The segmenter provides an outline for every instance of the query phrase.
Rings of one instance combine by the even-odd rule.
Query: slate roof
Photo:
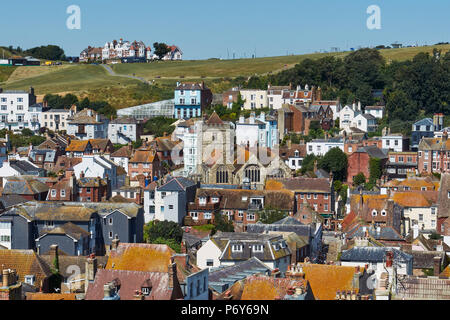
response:
[[[413,260],[413,256],[402,251],[394,248],[384,247],[355,247],[348,250],[344,250],[341,255],[340,261],[356,262],[360,262],[381,263],[385,260],[386,252],[390,250],[394,252],[394,260],[404,263],[404,262],[408,262]]]
[[[123,270],[110,270],[100,269],[97,272],[94,282],[89,285],[86,293],[85,300],[102,300],[104,296],[104,285],[114,280],[120,283],[119,295],[121,300],[134,300],[135,290],[140,291],[143,284],[150,282],[152,286],[149,296],[145,296],[145,300],[170,300],[180,298],[183,296],[182,295],[180,287],[173,289],[169,287],[169,276],[166,269],[165,272],[147,272]]]
[[[187,82],[182,82],[184,83],[180,83],[175,89],[176,90],[200,90],[207,89],[207,87],[202,85],[201,83]]]
[[[367,153],[370,157],[375,158],[381,159],[385,159],[388,157],[386,153],[382,150],[375,146],[364,146],[366,147],[357,148],[359,149],[355,152],[363,153]]]
[[[86,263],[88,258],[87,256],[73,256],[61,254],[60,250],[58,250],[59,270],[61,275],[66,279],[73,276],[73,266],[77,266],[80,270],[80,274],[84,274],[85,272]],[[44,254],[39,256],[47,265],[52,266],[54,261],[54,256],[50,254]],[[99,268],[105,267],[109,256],[96,256],[98,269]]]
[[[404,241],[404,239],[394,228],[386,226],[380,226],[380,233],[378,233],[376,228],[372,226],[365,226],[359,223],[349,228],[347,235],[348,238],[351,239],[355,237],[364,237],[365,233],[364,228],[367,228],[370,236],[377,240],[394,241]]]
[[[36,179],[20,177],[15,177],[13,178],[8,178],[3,190],[3,195],[34,195],[46,192],[48,192],[49,188],[46,184]]]
[[[175,177],[163,185],[158,188],[157,187],[157,191],[184,191],[189,187],[196,185],[196,183],[191,180],[181,177]]]
[[[126,158],[130,158],[132,154],[132,148],[131,148],[128,146],[124,146],[119,149],[111,154],[110,156],[111,158],[118,157]]]
[[[268,267],[257,258],[252,256],[250,259],[243,261],[238,262],[234,265],[210,269],[209,274],[209,287],[213,288],[217,292],[221,293],[226,290],[230,287],[236,282],[244,279],[249,276],[257,274],[270,274],[271,269]]]
[[[56,150],[35,149],[34,150],[33,148],[30,152],[29,156],[33,161],[37,161],[36,158],[37,155],[44,155],[44,159],[43,162],[51,162],[51,163],[55,162],[56,158]]]
[[[8,209],[16,205],[30,201],[25,198],[21,196],[16,194],[12,194],[8,195],[2,194],[2,196],[0,196],[0,203],[1,203],[3,208]]]
[[[16,170],[22,175],[38,175],[43,172],[45,172],[45,170],[40,168],[38,168],[26,161],[20,160],[10,160],[9,162],[11,167]]]
[[[91,234],[82,228],[70,222],[63,224],[62,226],[43,231],[41,235],[42,236],[48,234],[52,234],[67,235],[74,239],[78,241],[84,237],[89,237],[90,235]]]
[[[69,123],[78,124],[100,124],[105,118],[104,116],[100,114],[100,122],[97,122],[96,118],[97,112],[94,111],[90,109],[83,109],[75,114],[71,117],[68,117],[67,120]],[[92,112],[92,116],[89,116],[88,111]]]
[[[79,203],[73,203],[72,205],[63,203],[30,201],[19,205],[6,212],[8,214],[18,214],[30,220],[62,221],[89,221],[96,210],[91,209],[84,207]]]
[[[429,125],[431,130],[431,126],[433,126],[433,119],[429,118],[425,118],[420,120],[419,120],[413,124],[413,131],[415,131],[415,126],[420,125],[420,126],[423,125]]]
[[[271,231],[284,232],[293,232],[300,236],[309,238],[312,234],[313,230],[311,225],[305,225],[301,224],[297,225],[293,224],[263,224],[259,222],[258,223],[252,224],[247,225],[247,232],[254,233],[263,233]]]
[[[441,257],[441,265],[444,265],[445,261],[445,256],[446,256],[445,252],[425,251],[415,251],[405,250],[406,253],[410,254],[413,258],[413,268],[416,269],[433,269],[434,267],[434,263],[433,259],[437,256]]]
[[[131,117],[119,117],[110,121],[110,124],[136,124],[138,123],[137,120]]]
[[[219,259],[222,261],[227,261],[246,260],[253,256],[257,257],[260,261],[271,261],[291,255],[291,251],[287,245],[283,248],[282,243],[286,244],[285,241],[281,236],[277,235],[262,234],[242,232],[222,232],[215,235],[211,240],[221,249],[222,253]],[[252,245],[263,245],[263,252],[255,252],[251,246]],[[232,250],[233,245],[242,245],[242,252]]]

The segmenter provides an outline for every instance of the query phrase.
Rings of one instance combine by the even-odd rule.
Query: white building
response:
[[[22,91],[4,91],[0,87],[0,129],[6,129],[19,132],[26,128],[31,130],[36,133],[39,131],[40,127],[39,119],[42,111],[42,104],[36,104],[36,97],[34,93],[34,89],[31,86],[30,92]]]
[[[48,129],[54,131],[67,131],[67,119],[73,116],[77,111],[75,104],[69,109],[51,109],[44,111],[40,114],[40,126]]]
[[[183,53],[180,49],[180,48],[174,45],[168,47],[170,51],[167,54],[162,57],[162,60],[166,60],[164,61],[171,60],[182,60],[182,57]]]
[[[334,138],[330,139],[315,139],[309,142],[307,142],[307,155],[312,154],[316,155],[317,156],[325,155],[330,149],[335,148],[340,148],[343,152],[344,150],[344,140],[340,138]]]
[[[145,58],[149,60],[151,59],[151,48],[146,46],[142,41],[135,41],[131,43],[130,41],[125,41],[121,38],[119,41],[113,40],[115,41],[105,43],[104,47],[102,49],[102,60],[132,57]]]
[[[340,124],[339,122],[340,128],[341,130],[345,130],[349,129],[352,125],[354,119],[357,115],[361,114],[361,106],[360,101],[357,106],[355,103],[351,106],[348,106],[348,105],[341,109],[339,113],[339,118]]]
[[[352,121],[351,127],[354,127],[361,130],[365,132],[375,132],[377,129],[377,124],[376,119],[373,115],[368,113],[363,113],[365,114],[359,114],[354,117]]]
[[[384,106],[366,106],[364,112],[366,114],[370,114],[376,118],[379,119],[383,118],[384,114]]]
[[[82,162],[78,164],[73,167],[76,178],[78,179],[81,177],[99,177],[105,179],[109,179],[111,183],[111,189],[115,189],[119,188],[124,184],[119,181],[117,174],[117,165],[113,161],[109,160],[102,156],[98,155],[84,155],[82,158]]]
[[[268,86],[267,93],[268,104],[269,108],[274,109],[280,109],[282,106],[284,102],[283,101],[283,95],[285,92],[289,92],[291,88],[290,86],[273,86],[269,84]]]
[[[104,139],[108,138],[108,119],[94,111],[90,109],[84,109],[81,111],[76,113],[72,116],[67,119],[67,134],[76,136],[79,140],[100,139]]]
[[[392,150],[395,152],[401,152],[407,150],[403,136],[400,134],[389,134],[381,137],[382,143],[382,149],[387,149]]]
[[[247,120],[242,115],[236,125],[236,144],[245,146],[248,145],[251,147],[256,146],[257,144],[261,147],[267,147],[272,148],[276,145],[278,145],[278,132],[276,124],[277,120],[270,116],[266,118],[265,114],[263,111],[257,118],[253,112]]]
[[[242,99],[245,100],[243,107],[244,109],[248,110],[266,108],[268,107],[268,99],[267,92],[266,90],[250,89],[241,89],[240,92]]]
[[[282,104],[290,104],[290,105],[302,103],[307,104],[312,102],[314,98],[314,94],[313,89],[308,86],[310,85],[305,85],[305,89],[302,89],[300,85],[298,85],[295,90],[287,90],[283,91],[282,98]],[[281,108],[281,105],[278,107]]]
[[[108,125],[108,139],[114,144],[128,144],[129,142],[133,142],[137,140],[140,136],[141,132],[141,126],[135,119],[131,118],[116,118],[118,119],[111,120]]]
[[[151,221],[155,220],[155,212],[156,208],[155,199],[155,191],[156,183],[151,183],[149,187],[149,188],[144,189],[144,199],[143,203],[144,209],[144,221],[146,224]]]
[[[186,176],[197,173],[197,167],[201,164],[202,154],[201,142],[201,138],[200,138],[202,130],[201,131],[202,126],[200,121],[196,121],[192,126],[188,127],[183,136],[180,136],[180,138],[183,142],[183,151],[184,171]]]

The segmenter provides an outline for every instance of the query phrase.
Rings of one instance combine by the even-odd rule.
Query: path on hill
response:
[[[118,74],[114,72],[114,71],[109,65],[101,64],[101,65],[111,76],[124,77],[137,80],[145,83],[151,85],[152,83],[141,77],[134,76],[130,75]]]

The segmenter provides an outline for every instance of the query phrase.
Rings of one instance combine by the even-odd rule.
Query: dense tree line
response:
[[[355,100],[360,100],[363,106],[376,104],[380,99],[373,95],[373,90],[383,90],[383,99],[387,109],[387,121],[390,125],[393,120],[409,121],[416,120],[418,114],[429,115],[436,112],[450,114],[450,52],[444,54],[436,49],[432,54],[426,53],[419,53],[412,60],[388,62],[383,58],[378,50],[367,48],[352,52],[343,58],[328,56],[317,60],[305,59],[291,69],[272,75],[257,77],[251,77],[245,85],[250,88],[267,88],[267,84],[278,85],[300,84],[303,86],[307,84],[322,87],[322,99],[340,99],[343,104],[350,104]]]
[[[104,101],[91,101],[86,97],[80,101],[77,96],[69,93],[64,96],[59,95],[49,94],[45,95],[43,101],[52,109],[62,109],[71,107],[72,105],[76,105],[78,112],[86,108],[89,108],[99,113],[104,115],[109,118],[111,117],[115,117],[117,113],[115,108],[112,107],[108,102]]]
[[[58,46],[54,45],[41,46],[32,48],[25,50],[19,47],[15,48],[10,45],[7,49],[14,55],[21,55],[26,56],[28,55],[38,59],[55,60],[63,60],[63,61],[67,60],[64,50]]]

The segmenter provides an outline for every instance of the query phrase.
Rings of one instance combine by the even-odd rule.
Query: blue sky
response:
[[[105,42],[115,39],[142,40],[149,46],[158,41],[178,45],[184,53],[184,59],[227,58],[227,49],[230,57],[250,57],[255,52],[257,57],[307,53],[328,50],[332,47],[338,47],[342,50],[354,47],[390,44],[396,41],[405,44],[432,44],[442,41],[450,41],[450,1],[436,0],[421,1],[413,0],[322,0],[318,1],[290,0],[222,0],[177,0],[165,1],[143,0],[123,1],[89,0],[22,0],[20,6],[12,0],[1,4],[2,18],[0,22],[0,45],[18,45],[25,48],[46,44],[61,45],[68,55],[77,55],[87,46],[103,46]],[[69,5],[78,5],[81,9],[81,30],[70,30],[66,28],[67,15],[66,10]],[[381,30],[367,30],[367,6],[374,4],[381,8]]]

